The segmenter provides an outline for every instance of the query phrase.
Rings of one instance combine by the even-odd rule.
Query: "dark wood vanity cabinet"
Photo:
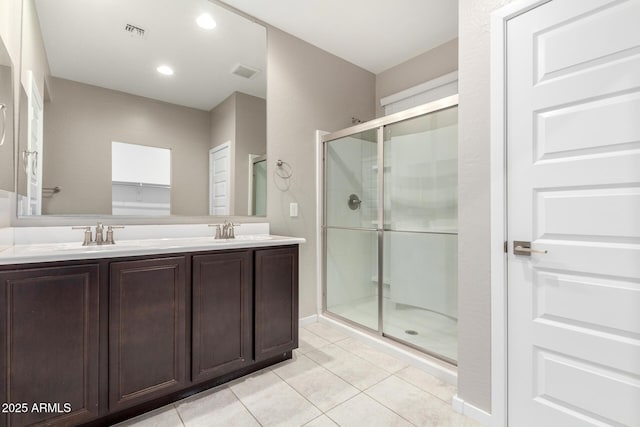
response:
[[[226,253],[215,253],[193,256],[192,266],[192,354],[191,375],[194,382],[206,380],[243,368],[252,362],[253,321],[252,310],[253,295],[252,276],[252,251],[239,251]]]
[[[109,302],[109,410],[113,411],[129,407],[183,388],[186,382],[185,370],[186,332],[185,300],[186,286],[186,264],[184,256],[145,260],[117,262],[110,263]]]
[[[290,247],[255,250],[255,359],[259,361],[284,353],[298,347],[298,246]]]
[[[192,394],[289,358],[298,341],[298,246],[285,246],[80,261],[64,261],[35,265],[0,266],[0,404],[28,404],[27,411],[13,414],[0,413],[0,426],[53,425],[110,425]]]
[[[53,425],[75,425],[99,416],[99,322],[98,315],[99,293],[99,266],[91,264],[84,265],[26,269],[0,272],[0,402],[3,406],[0,416],[0,426],[24,426],[48,420]]]

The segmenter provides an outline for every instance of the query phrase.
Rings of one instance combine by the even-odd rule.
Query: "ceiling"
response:
[[[266,1],[245,0],[222,0],[223,2],[333,54],[376,74],[457,37],[458,31],[458,1],[452,0],[273,0]]]
[[[210,110],[235,91],[266,98],[266,29],[208,0],[35,0],[51,72],[53,76],[203,110]],[[265,1],[244,0],[219,0],[252,16],[376,74],[457,37],[457,1],[453,0],[276,0]],[[259,69],[260,73],[248,80],[231,74],[231,69],[238,63]],[[195,18],[204,12],[211,13],[218,25],[210,32],[195,26]],[[127,23],[146,29],[144,37],[133,36],[123,29]],[[162,64],[171,65],[176,72],[172,77],[160,75],[155,68]]]
[[[207,0],[36,0],[36,6],[51,72],[53,76],[208,111],[236,91],[266,98],[266,32],[265,28]],[[239,63],[262,71],[249,80],[231,74],[232,68]],[[195,19],[205,11],[214,17],[217,27],[209,31],[196,26]],[[145,29],[144,37],[132,35],[124,30],[127,23]],[[176,73],[172,76],[163,76],[155,70],[161,64],[170,65]]]

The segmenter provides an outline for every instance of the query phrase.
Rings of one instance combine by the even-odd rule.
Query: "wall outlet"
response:
[[[290,217],[298,217],[298,203],[293,202],[291,203],[290,204]]]

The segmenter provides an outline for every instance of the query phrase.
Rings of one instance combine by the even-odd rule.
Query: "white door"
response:
[[[230,213],[229,167],[230,163],[230,143],[228,142],[211,149],[209,153],[209,181],[210,185],[209,212],[210,215],[229,215]]]
[[[509,426],[520,427],[640,426],[640,0],[553,0],[507,22],[507,175],[509,252],[508,257],[508,380]],[[532,249],[549,251],[545,254],[513,255],[513,240],[530,241]]]

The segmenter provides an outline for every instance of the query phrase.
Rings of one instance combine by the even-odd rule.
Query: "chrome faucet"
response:
[[[210,227],[216,227],[215,235],[214,239],[235,239],[235,235],[234,228],[240,225],[224,220],[224,223],[220,224],[209,224]]]
[[[90,226],[75,226],[71,229],[80,229],[84,230],[84,238],[82,246],[88,246],[93,244],[98,245],[106,245],[115,244],[114,235],[113,230],[119,228],[124,228],[124,226],[108,226],[106,233],[106,240],[104,234],[104,225],[99,221],[96,226],[95,237],[95,242],[93,238],[92,230]]]

